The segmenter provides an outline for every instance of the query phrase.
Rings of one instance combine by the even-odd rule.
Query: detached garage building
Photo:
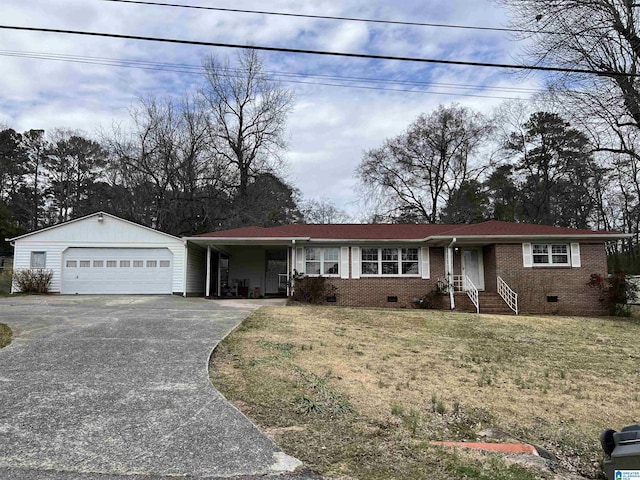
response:
[[[52,293],[73,294],[182,294],[186,292],[199,293],[203,291],[202,264],[199,260],[199,252],[193,251],[194,262],[188,262],[187,243],[179,238],[102,212],[98,212],[75,220],[10,239],[14,246],[14,270],[42,268],[54,271],[50,289]],[[187,278],[192,278],[193,285],[187,285]],[[193,265],[192,269],[187,268],[189,263]]]

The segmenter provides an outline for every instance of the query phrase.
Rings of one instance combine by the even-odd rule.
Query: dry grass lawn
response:
[[[640,420],[639,353],[635,340],[640,334],[640,322],[627,319],[480,315],[418,310],[353,309],[330,307],[292,306],[260,309],[219,346],[212,360],[211,374],[214,384],[287,451],[324,475],[349,478],[422,478],[426,478],[513,479],[554,478],[550,472],[530,465],[523,466],[504,457],[455,452],[428,444],[432,440],[477,440],[488,430],[498,431],[540,446],[555,455],[564,477],[570,472],[597,479],[601,454],[597,438],[604,428],[618,428]]]

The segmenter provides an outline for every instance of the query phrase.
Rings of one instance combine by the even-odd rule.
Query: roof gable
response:
[[[61,241],[86,242],[141,242],[152,241],[165,242],[169,241],[182,242],[180,238],[171,235],[118,217],[104,212],[97,212],[86,216],[9,239],[9,241]]]

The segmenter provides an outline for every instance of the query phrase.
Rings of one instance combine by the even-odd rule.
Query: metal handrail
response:
[[[518,294],[510,288],[506,282],[499,276],[497,278],[497,289],[499,294],[512,311],[514,311],[517,316],[518,314]]]
[[[469,278],[468,276],[464,276],[464,290],[466,291],[467,295],[470,299],[476,308],[476,312],[479,313],[479,293],[477,288]]]

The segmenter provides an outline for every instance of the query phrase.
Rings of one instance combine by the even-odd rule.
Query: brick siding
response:
[[[524,268],[523,263],[522,244],[499,244],[495,246],[496,254],[496,274],[502,277],[505,281],[518,295],[519,308],[522,313],[534,313],[580,315],[606,314],[606,310],[599,298],[598,290],[587,286],[591,274],[596,273],[603,275],[607,273],[606,253],[604,243],[580,243],[581,267],[538,267]],[[557,296],[557,302],[547,302],[547,296]]]
[[[607,269],[605,247],[603,243],[581,244],[581,267],[540,267],[524,268],[523,262],[522,244],[505,244],[487,245],[482,248],[484,269],[485,291],[496,292],[496,277],[500,275],[518,295],[519,311],[525,313],[583,315],[606,314],[604,306],[599,300],[599,291],[587,286],[591,273],[606,275]],[[413,301],[422,297],[436,288],[438,279],[445,277],[444,258],[445,248],[432,248],[430,250],[430,280],[414,277],[362,277],[358,279],[328,278],[328,282],[336,287],[336,304],[345,306],[409,308]],[[454,256],[454,273],[460,274],[461,255],[459,250]],[[547,302],[547,296],[557,296],[558,302]],[[397,297],[397,302],[389,302],[387,297]],[[448,307],[448,296],[444,301],[444,307]]]

